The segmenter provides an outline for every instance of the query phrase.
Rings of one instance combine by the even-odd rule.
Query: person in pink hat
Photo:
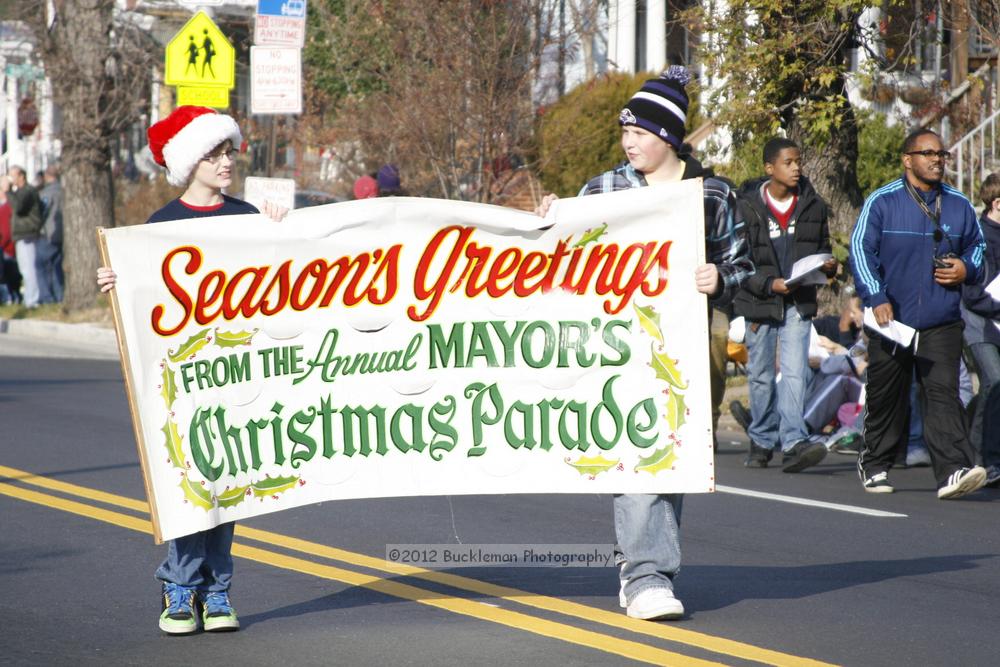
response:
[[[241,145],[242,137],[235,119],[205,107],[180,106],[166,118],[150,127],[147,133],[150,149],[156,163],[165,168],[168,181],[173,185],[185,187],[184,193],[152,214],[146,223],[195,218],[262,213],[254,205],[224,194],[222,190],[232,184],[235,150]],[[166,558],[154,574],[162,586],[162,609],[158,625],[163,632],[173,635],[194,633],[199,627],[199,606],[202,626],[206,632],[234,631],[239,629],[239,620],[228,596],[233,572],[232,544],[235,524],[231,522],[170,541]],[[116,274],[109,266],[97,270],[97,283],[103,293],[116,287]],[[275,221],[280,221],[288,210],[266,201],[262,211]]]
[[[356,200],[371,198],[375,198],[379,196],[379,188],[376,179],[369,175],[364,175],[355,180],[353,187],[353,195]]]

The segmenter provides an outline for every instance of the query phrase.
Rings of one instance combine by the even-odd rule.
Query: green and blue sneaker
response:
[[[198,625],[194,607],[195,601],[195,589],[168,582],[162,584],[163,608],[159,621],[159,627],[163,632],[173,635],[187,634],[197,631]]]
[[[237,615],[230,602],[227,590],[215,592],[200,592],[199,596],[203,611],[202,616],[203,624],[205,632],[218,632],[237,631],[240,626]]]

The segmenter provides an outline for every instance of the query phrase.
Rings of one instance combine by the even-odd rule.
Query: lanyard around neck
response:
[[[936,227],[940,229],[941,203],[942,195],[939,191],[935,204],[935,209],[933,213],[916,190],[909,180],[904,177],[904,181],[907,192],[914,201],[921,209],[934,223]]]

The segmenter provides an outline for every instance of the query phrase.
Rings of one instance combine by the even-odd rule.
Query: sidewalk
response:
[[[49,356],[71,357],[73,351],[77,351],[82,358],[119,359],[116,335],[113,329],[90,324],[73,324],[37,319],[0,319],[0,342],[7,353],[29,356],[45,356],[46,348],[53,353]]]

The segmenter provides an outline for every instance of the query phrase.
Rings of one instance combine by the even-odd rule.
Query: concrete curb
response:
[[[90,349],[96,348],[117,353],[117,338],[114,330],[86,323],[74,324],[44,320],[26,319],[0,319],[0,333],[27,339],[37,339],[83,346]]]

